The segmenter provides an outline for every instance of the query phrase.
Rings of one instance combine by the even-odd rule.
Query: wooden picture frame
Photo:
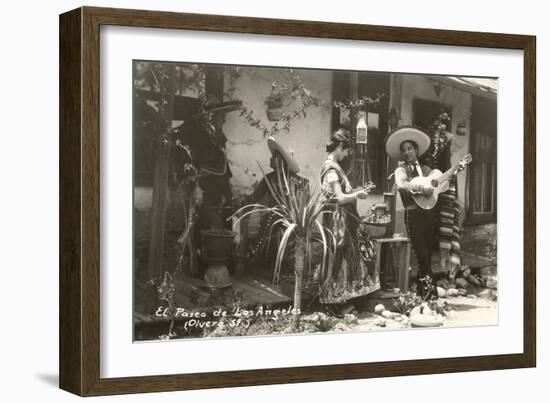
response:
[[[82,7],[60,15],[60,295],[60,388],[79,395],[86,396],[272,384],[320,381],[532,367],[536,365],[536,216],[536,161],[535,157],[536,43],[534,36],[320,22],[209,15],[86,7]],[[100,278],[99,274],[100,220],[99,124],[100,100],[100,29],[102,25],[199,30],[226,33],[242,33],[443,45],[523,50],[524,54],[524,155],[524,228],[523,353],[499,355],[299,367],[116,378],[100,378],[100,315],[99,304]]]

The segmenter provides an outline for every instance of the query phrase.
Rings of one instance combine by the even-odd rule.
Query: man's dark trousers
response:
[[[407,230],[414,251],[417,259],[419,269],[418,278],[424,277],[427,275],[432,276],[431,263],[431,255],[434,238],[434,228],[435,222],[434,209],[426,210],[416,207],[417,208],[405,210],[405,218]]]

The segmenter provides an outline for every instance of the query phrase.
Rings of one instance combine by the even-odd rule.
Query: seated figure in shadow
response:
[[[275,188],[280,186],[286,177],[289,185],[294,191],[296,195],[309,191],[309,180],[299,175],[300,167],[292,152],[281,146],[274,137],[269,137],[266,142],[271,153],[270,162],[271,171],[263,177],[248,200],[249,204],[260,204],[271,208],[277,204],[268,184]],[[238,247],[238,254],[237,273],[242,274],[251,266],[261,266],[268,271],[273,268],[277,251],[280,232],[274,223],[277,218],[273,212],[261,215],[257,236],[252,240],[245,233]],[[249,220],[244,220],[242,225],[247,228]],[[286,246],[292,249],[292,241]],[[286,256],[292,256],[292,253],[285,253]]]

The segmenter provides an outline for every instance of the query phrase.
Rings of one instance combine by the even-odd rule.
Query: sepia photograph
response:
[[[184,339],[387,331],[498,325],[497,212],[497,118],[498,78],[373,71],[351,71],[279,66],[224,65],[182,61],[133,60],[127,79],[132,80],[133,235],[133,342]]]

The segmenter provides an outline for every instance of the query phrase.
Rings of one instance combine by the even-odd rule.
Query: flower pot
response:
[[[204,279],[206,286],[212,288],[225,288],[232,284],[229,272],[226,265],[227,261],[233,252],[233,240],[236,235],[234,232],[226,230],[203,230],[201,233],[203,240],[203,246],[208,267],[205,272]]]
[[[367,231],[369,235],[373,238],[382,238],[386,236],[387,234],[388,227],[388,223],[364,223],[366,231]]]
[[[204,279],[206,286],[210,288],[223,288],[231,286],[232,284],[231,278],[227,266],[223,263],[221,264],[209,264],[209,265],[205,272]]]
[[[234,232],[226,230],[202,230],[201,233],[203,240],[203,246],[205,250],[208,263],[224,263],[231,255],[233,251],[233,241],[236,235]]]
[[[282,108],[275,108],[271,109],[268,109],[266,110],[268,119],[270,121],[278,121],[282,119],[282,117],[283,113]]]

